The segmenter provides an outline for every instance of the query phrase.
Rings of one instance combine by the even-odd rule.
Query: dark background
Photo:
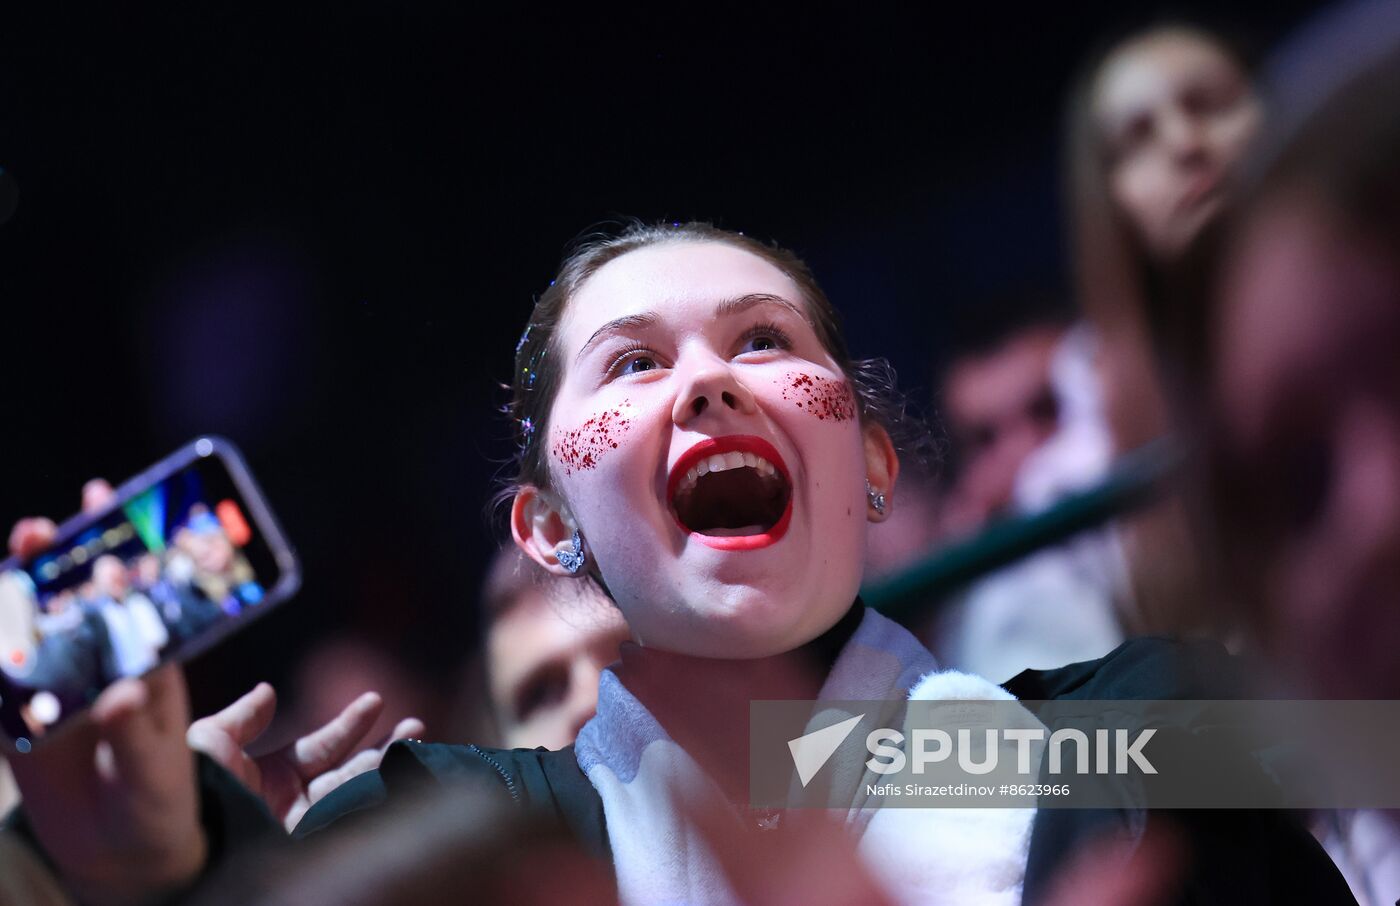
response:
[[[517,334],[570,239],[607,218],[702,219],[780,241],[805,255],[846,318],[854,353],[889,356],[919,398],[960,333],[998,295],[1065,287],[1057,156],[1062,95],[1078,62],[1104,32],[1149,15],[1114,2],[1070,4],[770,5],[543,6],[485,12],[461,3],[256,9],[244,3],[153,9],[8,10],[0,27],[0,160],[19,204],[0,232],[0,342],[5,403],[0,520],[75,510],[81,481],[98,474],[120,481],[202,431],[226,434],[243,448],[305,562],[301,597],[193,667],[196,710],[205,711],[261,678],[278,681],[316,638],[351,632],[387,646],[430,681],[474,643],[476,590],[495,539],[484,513],[494,477],[510,451],[507,426],[496,416]],[[1316,6],[1313,2],[1237,3],[1226,15],[1265,46]]]

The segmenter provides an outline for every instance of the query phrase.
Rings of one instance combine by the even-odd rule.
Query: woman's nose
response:
[[[1205,136],[1206,126],[1197,118],[1185,113],[1178,113],[1165,118],[1164,129],[1165,139],[1172,155],[1179,163],[1196,164],[1202,161],[1206,156],[1207,144]]]
[[[750,414],[757,410],[754,395],[738,377],[728,363],[716,358],[697,365],[684,379],[673,408],[673,422],[680,426],[687,426],[705,413],[729,411],[741,414]]]

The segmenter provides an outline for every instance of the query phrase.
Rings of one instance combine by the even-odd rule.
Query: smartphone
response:
[[[114,501],[100,512],[75,516],[60,526],[54,546],[29,559],[11,557],[0,564],[0,724],[14,751],[23,753],[88,706],[107,685],[122,677],[139,676],[162,663],[193,657],[295,593],[301,580],[297,558],[237,449],[223,437],[202,436],[117,488]]]

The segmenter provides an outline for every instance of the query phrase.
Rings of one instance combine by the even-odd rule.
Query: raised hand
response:
[[[104,690],[87,713],[76,718],[29,754],[11,760],[33,830],[67,886],[83,903],[117,906],[146,901],[160,892],[179,888],[193,880],[205,863],[208,845],[199,818],[193,754],[185,744],[184,729],[190,719],[187,692],[179,665],[168,665],[141,679],[123,679]],[[36,554],[54,541],[55,523],[46,519],[26,519],[16,524],[10,536],[11,552],[26,556]],[[112,490],[105,482],[93,481],[84,488],[84,511],[101,509],[111,500]]]
[[[417,718],[401,719],[387,740],[366,747],[365,738],[384,709],[379,694],[366,691],[324,726],[271,753],[254,757],[247,750],[270,725],[276,710],[276,693],[268,683],[262,683],[221,711],[191,724],[186,737],[190,747],[211,756],[260,797],[290,832],[305,812],[318,800],[348,779],[377,767],[390,740],[420,735],[424,728]]]
[[[188,721],[188,701],[183,675],[177,665],[167,665],[141,679],[122,679],[103,691],[90,710],[32,753],[11,762],[34,831],[65,882],[83,903],[116,904],[144,902],[160,891],[177,888],[192,881],[204,864],[208,848],[199,817],[193,754],[184,743],[183,730]]]

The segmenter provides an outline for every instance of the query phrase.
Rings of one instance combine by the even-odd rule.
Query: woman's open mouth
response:
[[[786,532],[792,513],[791,479],[785,464],[773,445],[756,436],[735,435],[701,441],[684,453],[672,468],[668,482],[667,499],[674,517],[683,530],[704,544],[722,550],[752,550],[777,542]]]

